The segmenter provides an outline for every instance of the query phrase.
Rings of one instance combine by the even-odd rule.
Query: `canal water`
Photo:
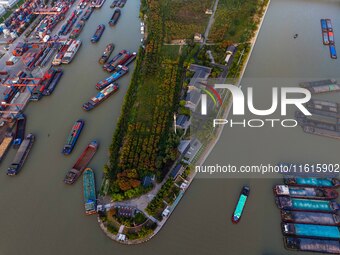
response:
[[[106,44],[113,41],[116,45],[115,54],[121,49],[137,50],[140,42],[138,1],[128,0],[116,29],[108,27],[99,43],[94,45],[88,42],[98,24],[107,22],[112,14],[108,0],[102,9],[94,12],[81,35],[84,43],[71,65],[65,67],[65,74],[53,95],[29,105],[26,111],[28,118],[27,131],[36,134],[37,138],[28,160],[19,176],[12,178],[6,176],[5,171],[14,155],[14,151],[10,152],[1,164],[0,199],[2,206],[0,217],[0,255],[46,254],[81,254],[85,255],[96,254],[224,254],[273,255],[294,254],[284,250],[280,228],[279,210],[275,206],[271,187],[276,183],[281,183],[280,179],[256,178],[206,178],[203,174],[196,179],[160,233],[150,241],[138,246],[124,246],[111,241],[101,231],[94,217],[84,216],[81,180],[72,186],[65,186],[62,179],[88,142],[96,138],[100,143],[100,148],[90,165],[96,172],[97,185],[100,185],[102,167],[108,158],[108,150],[113,128],[116,124],[131,73],[119,81],[120,91],[90,113],[83,112],[81,104],[96,93],[94,86],[97,81],[107,76],[96,63]],[[269,91],[273,86],[295,86],[301,79],[336,78],[339,72],[339,60],[330,60],[327,47],[321,45],[320,18],[328,17],[333,20],[336,40],[338,29],[340,35],[340,1],[272,0],[271,4],[245,74],[243,89],[249,86],[256,87],[255,94],[260,106],[270,104]],[[305,134],[300,129],[268,128],[259,129],[225,128],[219,141],[204,164],[226,164],[247,165],[282,161],[317,162],[337,162],[339,141]],[[75,150],[70,157],[63,157],[60,152],[73,122],[82,117],[86,123]],[[246,183],[251,186],[251,195],[241,222],[237,225],[231,224],[231,215],[241,189]],[[340,101],[339,95],[334,95],[331,99]],[[296,40],[292,38],[295,33],[300,34]]]

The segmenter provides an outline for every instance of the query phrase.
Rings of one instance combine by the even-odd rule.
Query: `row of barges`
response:
[[[289,250],[294,250],[335,254],[340,254],[340,218],[337,212],[340,208],[335,200],[338,196],[336,188],[340,186],[340,180],[335,178],[325,178],[301,176],[290,176],[284,178],[285,185],[275,185],[274,190],[275,200],[278,207],[281,211],[281,227],[284,238],[285,247]]]
[[[323,44],[329,46],[330,55],[332,59],[337,59],[337,55],[335,46],[334,33],[332,23],[330,19],[322,19],[320,20],[321,24],[322,36]]]
[[[123,8],[125,5],[127,1],[128,0],[115,0],[111,3],[110,8],[120,7],[118,8]]]

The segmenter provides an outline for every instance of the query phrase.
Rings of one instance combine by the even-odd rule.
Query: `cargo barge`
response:
[[[317,94],[322,93],[339,91],[340,89],[340,85],[336,83],[338,82],[337,81],[333,79],[327,79],[329,80],[324,80],[312,82],[306,82],[300,83],[300,86],[307,89],[313,94]]]
[[[93,0],[91,3],[93,7],[97,8],[101,8],[103,5],[105,1],[106,0]]]
[[[336,214],[330,213],[307,212],[305,211],[302,212],[298,211],[287,211],[283,210],[282,212],[281,210],[281,218],[283,222],[290,223],[312,224],[317,225],[319,225],[340,226],[340,216]]]
[[[19,148],[20,144],[21,144],[25,137],[26,121],[26,116],[23,114],[22,114],[17,118],[16,129],[14,135],[13,147],[15,148]]]
[[[90,7],[85,11],[85,12],[81,19],[81,20],[86,21],[89,19],[93,12],[94,8]]]
[[[311,99],[306,105],[307,109],[313,114],[314,113],[320,115],[324,115],[335,118],[340,118],[340,104],[333,102],[326,101],[322,100]]]
[[[340,254],[340,241],[334,240],[322,240],[318,239],[302,238],[290,237],[286,237],[284,238],[285,248],[288,250],[297,251],[312,252],[316,252],[330,254]]]
[[[10,147],[11,144],[13,140],[13,136],[12,133],[7,133],[9,134],[6,134],[0,145],[0,162],[1,162],[6,154],[6,153]]]
[[[121,10],[120,9],[116,9],[113,14],[109,22],[110,27],[111,26],[115,26],[117,23],[119,19],[121,14]]]
[[[74,124],[68,136],[66,144],[65,144],[63,149],[62,152],[65,155],[69,155],[72,151],[77,141],[82,130],[84,125],[84,121],[82,120],[77,120]]]
[[[338,197],[338,193],[335,189],[327,188],[305,187],[294,186],[282,185],[276,185],[274,188],[274,194],[277,196],[288,196],[294,198],[302,198],[313,199],[328,200],[335,199]]]
[[[331,19],[326,19],[327,26],[327,30],[329,31],[333,31],[333,27],[331,21]]]
[[[52,62],[52,65],[60,65],[63,57],[64,55],[67,51],[67,50],[73,41],[73,40],[69,39],[71,40],[67,40],[60,48],[58,52],[55,56]]]
[[[105,64],[111,55],[114,49],[114,45],[115,44],[111,43],[107,45],[102,55],[99,60],[99,63],[103,65],[104,64]]]
[[[337,54],[336,50],[335,45],[331,45],[329,46],[330,54],[331,58],[333,59],[337,59]]]
[[[31,93],[30,101],[37,101],[41,99],[45,90],[50,84],[53,80],[55,76],[56,72],[57,71],[53,68],[50,68],[50,69],[46,71],[42,79],[37,86],[34,87]]]
[[[103,69],[107,71],[110,70],[110,66],[115,66],[117,62],[118,63],[121,60],[126,56],[127,56],[127,51],[125,50],[121,50],[118,54],[113,57],[110,61],[103,66]]]
[[[308,224],[288,223],[282,223],[282,231],[283,235],[288,236],[304,237],[309,238],[314,238],[330,240],[334,239],[335,240],[340,240],[340,232],[339,227],[335,226],[331,226],[315,225]]]
[[[69,37],[70,39],[74,39],[78,38],[78,37],[83,29],[83,28],[85,25],[85,21],[81,20],[76,24],[76,25],[72,32],[71,33]]]
[[[128,73],[128,67],[122,66],[118,66],[118,70],[112,74],[112,75],[105,79],[100,81],[96,84],[96,88],[97,90],[101,90],[108,86],[109,84],[113,83],[123,76]]]
[[[118,66],[128,66],[136,57],[136,52],[131,53],[127,51],[126,50],[123,54],[114,61],[111,60],[108,64],[104,66],[104,69],[110,73],[116,70]]]
[[[336,139],[340,139],[340,132],[338,131],[334,131],[320,128],[311,126],[309,125],[303,125],[303,130],[305,133],[317,135],[326,137]]]
[[[117,5],[119,1],[120,0],[114,0],[110,6],[110,8],[115,8]]]
[[[7,175],[11,176],[16,175],[19,173],[28,156],[29,153],[33,145],[35,138],[33,134],[28,134],[21,144],[16,154],[12,163],[8,169],[7,171]]]
[[[277,197],[276,196],[275,201],[279,209],[286,210],[301,211],[322,212],[335,212],[340,209],[339,205],[335,201],[315,200],[301,199],[286,197]]]
[[[244,186],[242,189],[239,199],[234,212],[232,216],[232,222],[235,224],[237,224],[240,220],[245,206],[247,201],[247,199],[249,195],[250,189],[248,186]]]
[[[91,215],[96,213],[96,197],[95,178],[94,173],[92,169],[87,167],[84,171],[83,176],[83,187],[84,199],[84,203],[85,211],[86,215]]]
[[[94,97],[90,99],[87,103],[83,104],[82,108],[87,111],[89,111],[91,110],[102,102],[110,96],[114,94],[114,93],[118,91],[119,87],[117,83],[114,83],[109,85],[101,91]]]
[[[98,147],[98,143],[96,141],[92,141],[86,148],[78,159],[76,163],[74,165],[71,170],[69,170],[64,179],[64,183],[68,184],[72,184],[75,183],[87,166],[93,157],[96,152]]]
[[[65,64],[69,64],[73,59],[75,55],[79,49],[81,45],[81,41],[79,40],[74,40],[69,47],[63,57],[61,61],[61,63]]]
[[[105,29],[105,25],[103,24],[102,24],[98,26],[94,35],[92,36],[91,41],[93,43],[95,43],[99,41]]]
[[[298,186],[310,187],[327,188],[336,188],[340,186],[340,180],[336,178],[323,178],[305,177],[285,177],[283,182],[287,185]]]
[[[55,74],[53,78],[50,83],[46,86],[43,92],[43,95],[46,96],[51,95],[53,92],[59,81],[63,74],[63,71],[61,69],[57,69]]]

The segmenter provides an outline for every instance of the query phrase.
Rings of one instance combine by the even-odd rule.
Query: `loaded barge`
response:
[[[103,65],[104,64],[106,63],[112,53],[114,49],[114,45],[115,44],[111,43],[107,45],[102,55],[99,60],[99,63]]]
[[[330,213],[307,212],[305,211],[302,212],[298,211],[288,211],[284,210],[282,211],[281,212],[281,218],[283,222],[290,223],[312,224],[317,225],[319,225],[340,226],[340,216],[336,214]]]
[[[6,134],[6,135],[2,141],[0,145],[0,162],[2,161],[6,153],[10,147],[11,144],[13,140],[13,136],[12,133],[8,133],[10,134]]]
[[[94,43],[98,42],[100,39],[105,29],[105,25],[103,24],[102,24],[98,26],[95,33],[91,39],[91,42]]]
[[[75,55],[79,49],[81,45],[82,42],[79,40],[74,40],[68,48],[63,57],[62,58],[61,63],[65,64],[69,64],[73,59]]]
[[[308,82],[303,82],[299,84],[301,88],[302,87],[308,89],[312,94],[316,94],[320,93],[331,92],[339,91],[340,89],[340,85],[338,85],[336,80],[332,79],[329,79],[325,80],[316,81]]]
[[[89,19],[92,14],[94,9],[93,7],[89,7],[84,14],[81,19],[81,20],[86,21]]]
[[[282,223],[282,231],[284,235],[291,236],[301,237],[314,238],[324,239],[329,240],[329,239],[340,240],[340,232],[339,227],[335,226],[328,226],[318,225],[304,224],[286,223]]]
[[[81,20],[80,20],[76,25],[74,29],[71,33],[69,37],[69,38],[74,39],[78,38],[78,37],[83,29],[83,28],[85,25],[85,21]]]
[[[322,115],[324,115],[335,118],[340,118],[340,104],[333,102],[326,101],[322,100],[311,99],[306,105],[307,109],[313,114]]]
[[[19,173],[23,165],[26,160],[31,149],[33,145],[35,138],[33,134],[28,134],[27,136],[21,144],[16,154],[12,163],[8,169],[7,171],[7,175],[11,176],[16,175]]]
[[[87,168],[84,170],[83,177],[83,185],[84,199],[84,203],[85,211],[86,215],[91,215],[96,213],[96,195],[95,182],[95,178],[93,170],[91,168]]]
[[[69,155],[72,151],[77,141],[82,130],[84,125],[84,121],[82,120],[77,120],[74,124],[68,136],[66,144],[65,144],[63,149],[62,152],[65,155]]]
[[[51,95],[58,83],[63,74],[63,71],[61,69],[57,69],[52,80],[50,82],[45,88],[43,92],[43,96],[44,95],[46,96]]]
[[[244,186],[242,189],[239,199],[234,212],[232,216],[232,222],[235,224],[237,224],[240,220],[245,206],[247,201],[247,199],[249,195],[250,189],[248,186]]]
[[[288,250],[300,251],[311,252],[317,252],[331,254],[340,254],[340,241],[334,240],[324,240],[316,239],[302,238],[290,237],[286,237],[284,238],[285,248]]]
[[[298,186],[313,187],[326,188],[336,188],[340,186],[340,180],[336,178],[323,178],[305,177],[285,177],[283,182],[287,185]]]
[[[87,111],[89,111],[91,110],[102,102],[106,99],[113,94],[118,91],[119,87],[117,83],[114,83],[109,85],[101,91],[94,97],[90,99],[87,103],[83,104],[82,108]]]
[[[322,212],[335,212],[339,210],[340,208],[336,201],[332,201],[316,200],[301,199],[286,197],[277,197],[276,196],[275,201],[279,209],[286,210],[301,211]]]
[[[100,81],[96,84],[96,88],[97,90],[101,90],[103,89],[112,83],[113,83],[123,76],[128,73],[128,67],[124,66],[118,66],[118,70],[112,74],[112,75],[105,79]]]
[[[114,57],[109,63],[105,64],[103,68],[110,73],[116,70],[118,66],[128,66],[136,57],[137,53],[135,52],[131,53],[125,50],[122,50],[119,54]]]
[[[336,190],[329,188],[302,187],[294,186],[293,187],[286,185],[276,185],[274,188],[274,194],[277,196],[289,196],[295,198],[304,198],[313,199],[328,200],[335,199],[338,197],[338,193]]]
[[[26,121],[26,116],[23,114],[21,114],[17,119],[16,129],[14,135],[13,147],[15,148],[19,148],[20,145],[24,139],[25,135]]]
[[[96,141],[92,141],[86,148],[78,159],[76,163],[74,165],[71,170],[69,170],[64,179],[65,184],[71,184],[75,183],[87,166],[93,157],[96,152],[98,147],[98,143]]]
[[[114,12],[109,22],[110,27],[111,26],[115,26],[117,23],[121,14],[121,10],[117,8]]]

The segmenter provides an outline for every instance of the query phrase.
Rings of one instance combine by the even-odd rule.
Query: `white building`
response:
[[[0,6],[0,17],[4,15],[6,12],[5,8],[1,5]]]
[[[4,7],[10,7],[10,8],[14,6],[19,0],[0,0],[0,5],[2,5]]]

